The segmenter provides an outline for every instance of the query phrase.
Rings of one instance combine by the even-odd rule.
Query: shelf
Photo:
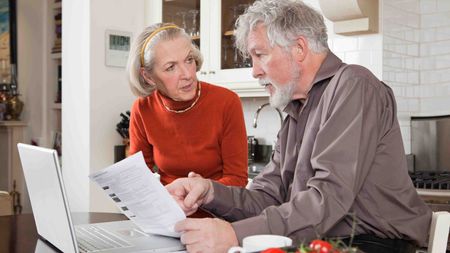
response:
[[[255,82],[233,82],[232,84],[225,82],[226,83],[217,82],[214,84],[230,89],[238,94],[239,97],[267,97],[269,96],[268,92],[266,92],[264,87],[260,86],[257,81],[253,81]]]
[[[197,36],[191,36],[192,40],[200,40],[200,36],[196,35]]]
[[[61,9],[62,7],[62,2],[54,2],[52,6],[53,6],[54,9]]]
[[[6,120],[1,120],[0,123],[0,127],[22,127],[27,125],[24,121],[8,120],[10,121]]]
[[[320,9],[325,17],[329,20],[333,22],[334,28],[334,33],[342,35],[356,35],[372,33],[377,33],[379,20],[378,9],[379,4],[378,1],[362,1],[363,5],[360,0],[344,0],[340,1],[330,0],[319,0]]]
[[[224,34],[224,36],[233,36],[234,34],[234,30],[229,30],[231,31],[226,31]]]
[[[52,105],[52,109],[57,110],[61,110],[62,106],[61,107],[61,103],[55,103]]]
[[[54,59],[61,59],[62,57],[62,53],[51,53],[51,58]]]

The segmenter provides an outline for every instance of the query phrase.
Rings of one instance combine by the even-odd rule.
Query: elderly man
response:
[[[261,0],[254,3],[237,21],[236,44],[243,54],[251,56],[253,64],[253,74],[269,92],[272,106],[284,108],[287,116],[279,133],[273,156],[263,172],[254,179],[250,189],[224,186],[202,178],[192,173],[188,178],[178,180],[166,187],[188,215],[201,207],[225,219],[187,219],[177,224],[176,229],[183,232],[181,239],[189,252],[224,252],[231,246],[238,245],[245,236],[257,234],[274,234],[288,236],[297,243],[306,242],[318,236],[328,238],[342,238],[346,242],[354,231],[353,244],[366,252],[415,252],[415,246],[425,244],[431,219],[431,212],[418,196],[407,173],[406,163],[399,125],[397,120],[395,99],[391,89],[376,78],[369,70],[357,65],[346,65],[328,50],[326,28],[323,18],[320,14],[300,1],[284,0]]]

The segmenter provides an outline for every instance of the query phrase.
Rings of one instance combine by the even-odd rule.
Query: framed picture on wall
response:
[[[16,68],[17,64],[16,51],[17,46],[16,41],[16,0],[0,0],[0,83],[9,84],[14,81],[11,77],[12,74],[17,75],[17,71]]]

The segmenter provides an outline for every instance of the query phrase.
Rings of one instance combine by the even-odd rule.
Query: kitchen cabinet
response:
[[[255,0],[149,0],[146,13],[148,23],[165,22],[172,22],[185,29],[193,38],[195,43],[199,46],[204,58],[204,62],[202,67],[198,74],[198,79],[225,87],[237,92],[242,97],[268,96],[263,87],[259,86],[257,80],[252,77],[251,72],[251,61],[242,59],[233,44],[233,29],[235,19]]]
[[[14,191],[19,194],[20,197],[13,203],[17,211],[26,212],[31,212],[31,208],[23,174],[21,166],[17,147],[17,143],[24,142],[25,129],[27,126],[23,121],[0,121],[0,176],[0,190],[10,192]]]

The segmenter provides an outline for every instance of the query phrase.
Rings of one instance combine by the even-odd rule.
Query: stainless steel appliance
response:
[[[409,172],[413,182],[419,194],[429,205],[435,211],[450,211],[450,115],[445,116],[425,117],[412,117],[411,122],[411,149],[414,156],[414,170]]]
[[[413,117],[411,120],[411,144],[412,152],[415,156],[416,159],[415,164],[415,171],[450,171],[450,114],[449,116],[427,117]]]
[[[450,211],[450,115],[445,116],[425,117],[411,117],[411,150],[413,155],[408,158],[413,157],[413,170],[409,169],[410,175],[413,183],[416,188],[418,193],[421,197],[433,211]],[[450,242],[447,245],[447,252],[449,252],[450,246]]]

